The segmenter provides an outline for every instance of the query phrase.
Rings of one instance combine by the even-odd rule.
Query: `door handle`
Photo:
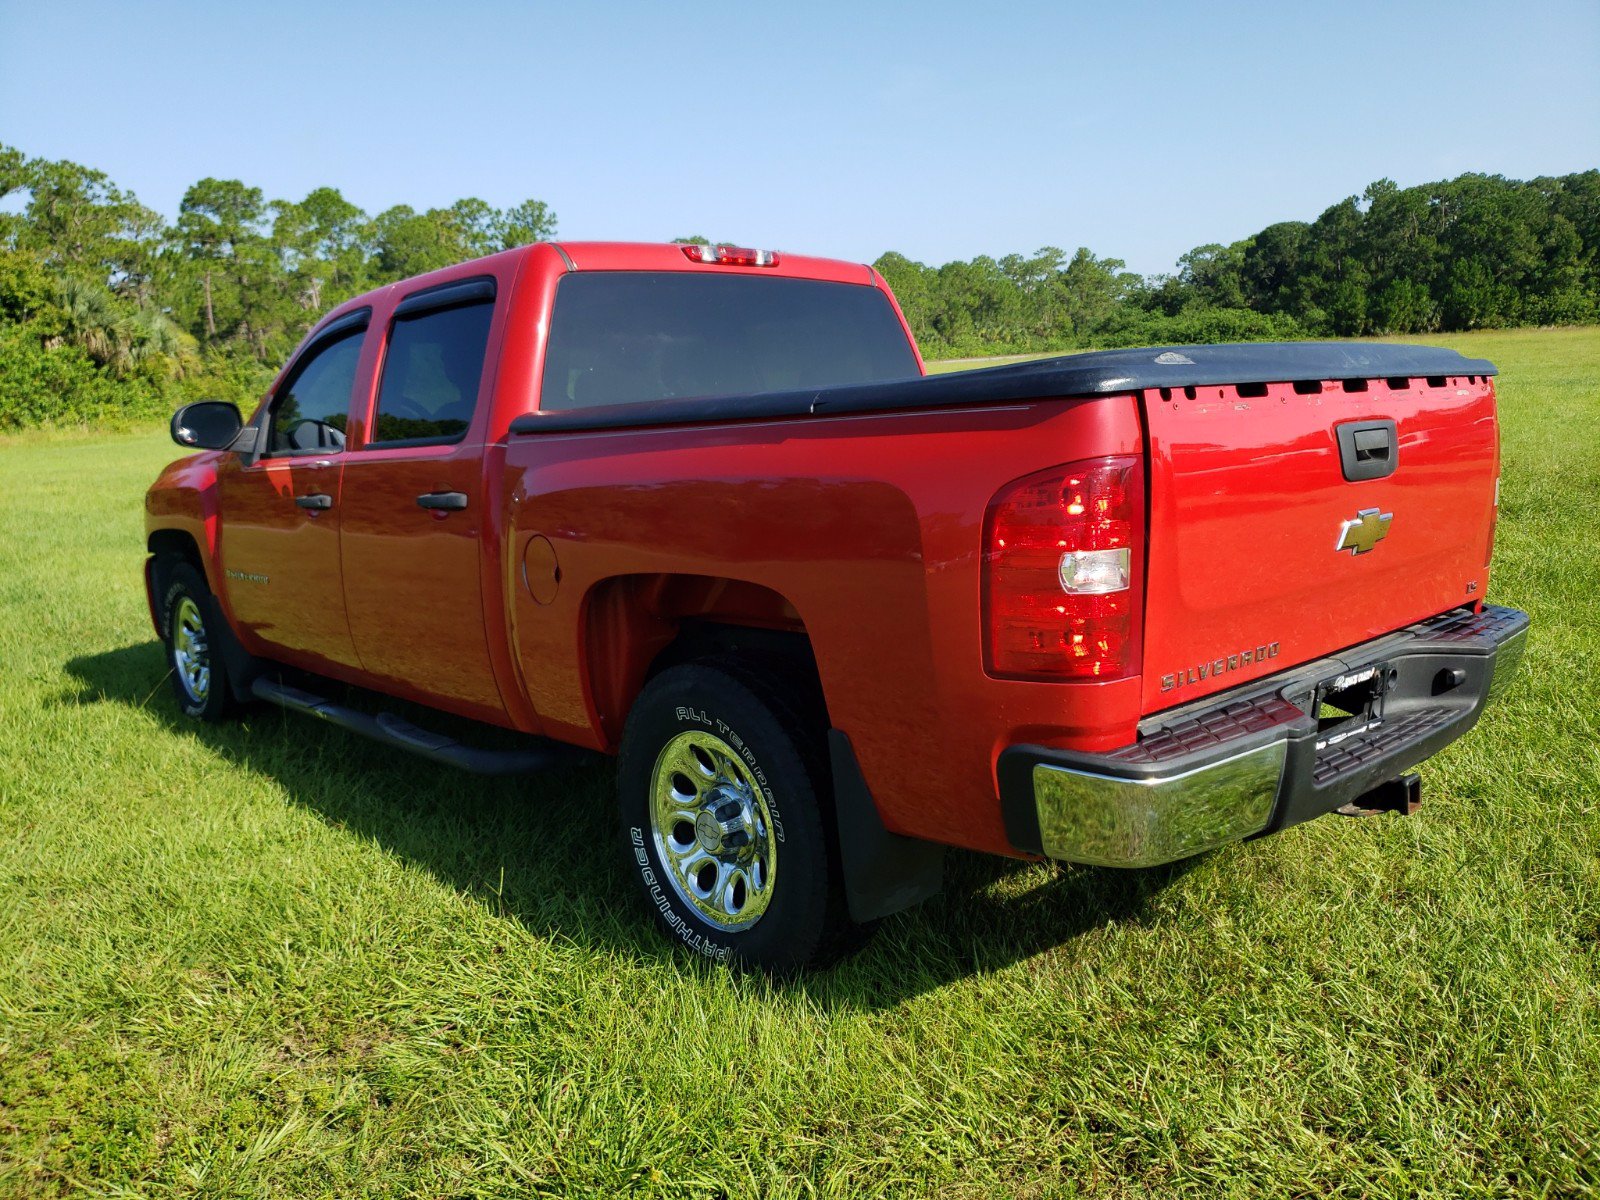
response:
[[[464,510],[468,505],[468,496],[460,492],[432,492],[416,496],[416,504],[425,509],[451,511]]]
[[[313,510],[326,510],[331,508],[333,503],[331,495],[319,493],[297,496],[294,502],[298,508]]]

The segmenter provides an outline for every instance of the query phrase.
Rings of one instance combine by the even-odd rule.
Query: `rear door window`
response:
[[[470,426],[477,405],[493,308],[492,299],[478,302],[399,316],[391,326],[376,408],[374,431],[367,444],[377,446],[447,444],[461,441]]]
[[[918,375],[910,342],[885,292],[870,286],[792,278],[667,272],[580,272],[564,276],[558,284],[539,408],[548,411],[875,382]]]

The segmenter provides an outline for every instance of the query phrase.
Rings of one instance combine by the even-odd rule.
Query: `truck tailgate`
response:
[[[1482,599],[1486,586],[1498,470],[1498,439],[1492,383],[1486,375],[1462,375],[1142,389],[1151,463],[1143,711],[1149,714],[1342,649],[1435,614]]]

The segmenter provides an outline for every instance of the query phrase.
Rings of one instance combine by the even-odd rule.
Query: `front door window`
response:
[[[316,350],[310,358],[298,366],[276,396],[270,418],[266,451],[267,455],[328,454],[343,450],[354,380],[362,343],[360,330]]]

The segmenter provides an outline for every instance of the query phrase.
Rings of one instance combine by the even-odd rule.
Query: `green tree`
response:
[[[58,332],[44,340],[47,348],[65,342],[74,345],[96,364],[109,368],[117,377],[124,377],[140,367],[160,358],[169,372],[181,377],[192,366],[193,344],[168,318],[158,312],[120,300],[105,288],[80,280],[64,279],[55,300],[59,311]]]
[[[0,143],[0,201],[27,188],[30,174],[27,160],[20,150]],[[0,248],[10,249],[16,246],[17,240],[26,223],[26,215],[0,210]]]
[[[0,324],[28,322],[52,308],[56,289],[52,277],[34,256],[15,250],[0,248]],[[54,328],[44,332],[56,332]]]
[[[500,237],[501,213],[486,202],[476,197],[469,197],[457,201],[444,212],[446,222],[455,228],[457,241],[465,258],[480,257],[501,250]]]
[[[6,236],[12,245],[33,255],[44,266],[55,273],[113,287],[134,295],[144,295],[151,267],[164,230],[159,216],[116,187],[102,173],[68,161],[20,160],[18,153],[8,148],[0,156],[0,186],[7,192],[25,191],[29,197],[20,221],[10,221]]]
[[[1379,295],[1376,306],[1376,332],[1395,333],[1426,331],[1436,327],[1439,310],[1427,286],[1419,280],[1403,277],[1391,281]]]
[[[451,210],[432,209],[420,214],[407,205],[397,205],[379,214],[372,223],[371,238],[375,250],[377,278],[383,283],[439,269],[472,256]]]
[[[1246,246],[1242,243],[1227,245],[1212,243],[1195,248],[1178,259],[1178,279],[1199,303],[1209,306],[1231,308],[1244,306],[1245,301],[1242,271]]]
[[[548,240],[554,237],[557,227],[556,215],[545,202],[533,199],[527,199],[499,214],[496,230],[498,237],[498,248],[507,249]]]
[[[1244,300],[1250,307],[1267,312],[1301,311],[1306,307],[1303,281],[1304,267],[1312,234],[1311,226],[1307,222],[1289,221],[1270,225],[1248,240],[1242,253],[1240,265],[1240,281]]]
[[[927,346],[939,338],[931,321],[934,314],[934,282],[929,268],[920,262],[915,262],[896,252],[888,252],[877,259],[873,265],[888,284],[898,301],[906,320],[919,344]]]
[[[332,187],[316,188],[298,203],[276,202],[273,206],[274,218],[270,238],[297,303],[315,314],[362,291],[370,281],[368,236],[371,225],[365,213]]]
[[[181,201],[176,232],[184,254],[195,264],[200,282],[204,339],[210,343],[222,338],[236,337],[252,341],[262,351],[262,328],[251,321],[264,307],[263,291],[270,285],[274,257],[261,229],[266,209],[261,189],[235,181],[207,177],[188,189]]]
[[[1066,317],[1066,326],[1077,344],[1090,344],[1098,331],[1105,327],[1115,312],[1137,292],[1141,282],[1138,277],[1126,271],[1124,260],[1097,257],[1086,248],[1080,247],[1056,277],[1056,286],[1061,296]]]

